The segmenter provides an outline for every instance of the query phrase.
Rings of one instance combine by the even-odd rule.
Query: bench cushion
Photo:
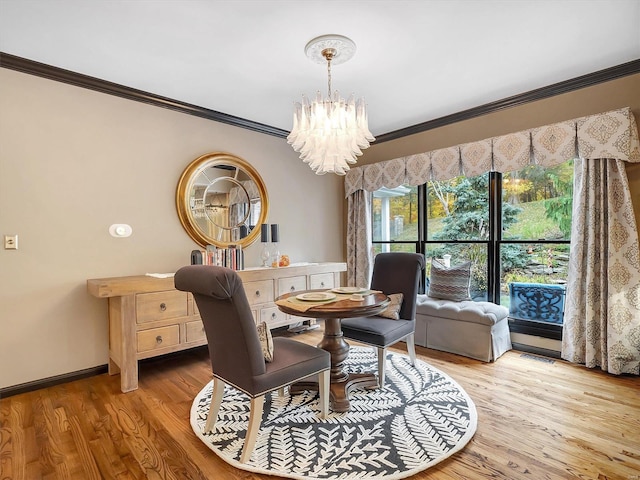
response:
[[[448,300],[435,299],[423,294],[418,295],[416,309],[416,313],[433,317],[448,318],[466,322],[483,324],[489,326],[494,325],[508,316],[509,311],[506,307],[489,302],[484,302],[464,301],[456,302]]]

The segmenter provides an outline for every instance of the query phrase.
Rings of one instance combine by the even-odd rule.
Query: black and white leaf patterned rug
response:
[[[383,389],[352,391],[350,395],[351,409],[348,413],[331,412],[325,420],[320,419],[317,392],[307,392],[279,397],[276,391],[266,395],[262,420],[255,449],[249,462],[245,464],[239,462],[249,417],[249,397],[230,387],[226,388],[215,429],[209,434],[202,434],[212,395],[212,381],[196,396],[191,411],[191,424],[195,433],[207,446],[228,463],[247,471],[298,479],[401,479],[424,470],[447,458],[464,447],[476,432],[477,416],[475,405],[464,390],[446,374],[419,360],[413,368],[407,355],[388,353],[385,385]],[[373,348],[352,346],[345,367],[352,372],[377,372],[377,361]]]

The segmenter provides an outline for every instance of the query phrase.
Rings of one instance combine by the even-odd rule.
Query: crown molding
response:
[[[0,67],[14,70],[60,82],[84,88],[159,107],[166,108],[183,113],[278,137],[285,138],[289,132],[285,130],[205,108],[143,91],[75,72],[45,64],[9,54],[0,52]]]
[[[476,107],[401,129],[384,134],[376,136],[376,144],[423,132],[480,116],[543,99],[602,83],[633,74],[640,73],[640,58],[626,63],[557,83]]]
[[[285,130],[212,110],[92,77],[9,54],[0,52],[0,67],[10,69],[135,101],[152,105],[262,133],[285,139],[289,132]],[[640,58],[626,63],[520,94],[398,130],[376,136],[376,144],[401,138],[509,108],[595,85],[640,72]]]

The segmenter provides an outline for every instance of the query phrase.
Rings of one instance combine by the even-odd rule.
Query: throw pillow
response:
[[[272,336],[269,328],[266,322],[262,322],[257,325],[257,329],[258,335],[262,349],[263,355],[266,362],[272,362],[273,360],[274,349]]]
[[[470,278],[471,262],[468,262],[448,268],[440,263],[436,259],[432,259],[429,283],[428,296],[432,298],[458,301],[471,300],[470,295]]]
[[[377,315],[388,318],[395,320],[399,320],[399,312],[402,306],[403,298],[403,294],[401,293],[389,295],[390,303],[387,308]]]

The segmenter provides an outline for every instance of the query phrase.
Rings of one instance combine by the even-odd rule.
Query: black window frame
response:
[[[387,245],[414,244],[416,252],[425,255],[429,244],[485,244],[487,248],[487,301],[500,305],[501,296],[501,284],[500,251],[502,245],[513,244],[529,244],[533,242],[537,244],[570,244],[570,240],[525,239],[502,239],[502,196],[503,175],[499,172],[489,172],[488,192],[489,196],[489,240],[428,240],[427,203],[428,188],[426,183],[417,186],[418,198],[418,238],[414,241],[372,241],[372,245]],[[509,318],[510,332],[530,335],[557,340],[562,340],[562,325],[551,324],[527,320]],[[424,278],[419,292],[425,293]]]

